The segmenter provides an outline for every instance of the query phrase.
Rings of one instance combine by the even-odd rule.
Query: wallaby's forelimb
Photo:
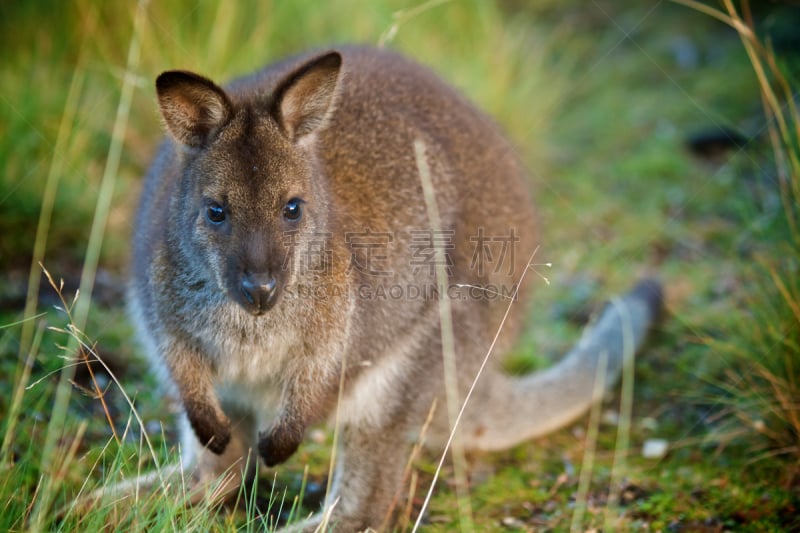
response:
[[[190,349],[175,343],[166,359],[171,376],[177,387],[180,394],[187,417],[201,444],[216,454],[223,453],[231,438],[231,429],[230,422],[220,406],[212,382],[212,370],[209,363],[199,354]]]

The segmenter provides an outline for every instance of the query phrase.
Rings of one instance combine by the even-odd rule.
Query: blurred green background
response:
[[[142,178],[162,134],[152,82],[161,70],[187,68],[224,82],[296,51],[348,42],[388,46],[429,65],[499,121],[514,141],[529,169],[542,227],[542,276],[525,343],[506,361],[510,370],[520,372],[545,366],[573,343],[594,305],[644,275],[658,275],[666,285],[669,314],[638,367],[632,458],[626,486],[637,488],[619,511],[622,529],[708,526],[778,528],[798,525],[790,510],[797,506],[797,459],[797,425],[763,415],[759,403],[737,389],[756,389],[758,398],[776,398],[740,377],[756,368],[743,360],[772,353],[789,383],[798,376],[783,354],[796,354],[797,324],[788,310],[790,299],[776,298],[770,272],[797,272],[796,250],[786,216],[757,80],[736,32],[705,14],[668,2],[600,1],[383,1],[121,2],[41,0],[0,4],[0,209],[0,385],[0,418],[8,418],[12,394],[25,379],[16,433],[4,438],[13,455],[0,496],[6,504],[9,528],[25,529],[41,472],[37,451],[43,441],[62,358],[63,336],[44,328],[66,322],[54,308],[55,294],[44,281],[38,299],[40,337],[24,336],[20,324],[45,190],[53,192],[52,222],[37,238],[47,240],[42,262],[56,279],[64,277],[68,301],[79,282],[93,223],[103,231],[93,300],[84,331],[120,371],[123,384],[136,390],[146,421],[162,420],[167,410],[139,361],[121,305],[132,219]],[[508,454],[478,459],[473,506],[477,529],[567,528],[584,440],[574,427]],[[770,42],[790,82],[797,73],[799,9],[779,3],[753,5],[758,34]],[[97,447],[111,432],[96,399],[74,387],[66,428],[88,420],[88,431],[77,446],[84,457],[102,457]],[[597,504],[582,527],[602,525],[607,496],[625,488],[608,486],[616,425],[609,421],[603,428],[593,493]],[[457,523],[452,488],[445,484],[432,507],[430,528],[452,529]],[[98,477],[88,461],[76,461],[56,489],[56,501],[67,501],[84,479]],[[672,450],[666,459],[644,460],[636,450],[654,436],[668,440]],[[297,473],[326,448],[312,445],[288,469]],[[128,119],[120,123],[120,104],[126,83],[132,88]],[[97,214],[105,175],[110,198],[108,216]],[[111,387],[107,393],[124,421],[126,407]],[[753,471],[734,483],[731,470]],[[114,144],[122,150],[116,166]]]

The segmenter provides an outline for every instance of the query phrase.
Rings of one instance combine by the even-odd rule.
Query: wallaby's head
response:
[[[297,239],[290,238],[298,233],[306,235],[325,232],[327,218],[327,201],[314,152],[316,134],[324,127],[335,105],[341,60],[339,53],[333,52],[314,58],[294,71],[277,84],[274,93],[238,102],[210,80],[184,70],[161,73],[156,82],[160,110],[170,136],[181,147],[180,189],[170,203],[172,226],[180,228],[176,243],[190,258],[193,268],[208,271],[208,281],[214,282],[247,311],[256,315],[266,312],[278,301],[281,290],[290,279]]]

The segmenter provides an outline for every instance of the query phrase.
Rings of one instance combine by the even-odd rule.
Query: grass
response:
[[[425,531],[570,529],[579,493],[585,504],[579,530],[614,524],[621,530],[788,530],[797,526],[800,419],[797,409],[800,289],[797,273],[800,185],[798,115],[791,96],[797,81],[798,52],[773,51],[763,42],[781,43],[782,34],[764,34],[784,11],[735,12],[729,4],[714,13],[699,5],[557,2],[491,4],[479,1],[358,3],[348,1],[215,4],[142,3],[141,7],[83,0],[66,5],[45,0],[0,6],[3,93],[0,97],[0,207],[0,270],[0,402],[2,449],[0,453],[0,530],[83,530],[96,528],[249,531],[272,525],[277,515],[309,512],[325,485],[331,434],[318,431],[285,466],[261,479],[259,493],[243,494],[241,510],[184,510],[177,485],[169,497],[144,494],[123,513],[113,505],[83,517],[73,511],[57,519],[53,510],[67,509],[77,495],[175,460],[174,399],[161,398],[134,345],[120,304],[132,214],[141,179],[161,135],[151,80],[167,68],[190,68],[222,81],[299,50],[341,41],[383,42],[431,65],[497,119],[520,147],[533,179],[542,226],[541,268],[551,283],[541,284],[524,341],[507,363],[514,372],[544,367],[573,343],[591,303],[627,287],[635,277],[654,272],[666,283],[669,314],[637,364],[629,446],[617,446],[619,398],[611,398],[598,413],[599,427],[581,423],[505,453],[468,457],[469,486],[454,483],[452,466],[445,468],[426,517]],[[685,148],[687,137],[723,126],[744,132],[753,141],[720,157],[695,157]],[[414,467],[416,507],[434,476],[436,457],[423,457]],[[638,452],[649,438],[666,438],[671,449],[663,459],[647,459]],[[40,260],[57,280],[64,276],[63,303],[41,277]],[[96,350],[112,372],[93,366],[94,378],[80,358]],[[472,517],[465,526],[456,509],[467,493]],[[581,478],[581,464],[593,452],[590,476]],[[252,512],[272,499],[272,516]],[[627,456],[625,469],[614,469],[614,454]],[[139,424],[121,391],[126,391],[143,422]],[[82,292],[68,317],[78,285]]]

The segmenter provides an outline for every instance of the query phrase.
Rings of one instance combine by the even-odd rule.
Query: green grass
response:
[[[797,212],[799,179],[796,113],[784,106],[768,128],[759,94],[766,84],[753,73],[754,52],[780,100],[782,71],[793,87],[798,51],[778,53],[778,71],[768,63],[771,55],[750,42],[750,57],[736,32],[706,14],[675,4],[552,2],[494,4],[482,1],[410,2],[245,2],[236,4],[151,2],[143,11],[137,37],[139,57],[130,56],[136,6],[85,0],[66,4],[42,0],[0,6],[0,52],[3,62],[0,102],[0,271],[0,397],[3,448],[0,466],[0,530],[93,530],[108,524],[128,530],[258,530],[274,519],[254,512],[253,497],[274,501],[271,514],[290,513],[305,483],[312,488],[296,514],[309,513],[327,472],[331,434],[308,441],[288,464],[261,477],[259,494],[243,494],[239,510],[184,509],[178,486],[168,495],[145,495],[125,510],[110,505],[85,516],[72,512],[58,520],[52,510],[67,509],[75,496],[175,459],[174,401],[155,393],[157,383],[141,361],[122,308],[120,285],[124,282],[132,215],[142,177],[161,135],[152,81],[161,70],[186,67],[222,81],[299,50],[340,42],[387,43],[434,68],[498,120],[518,145],[531,172],[544,240],[537,269],[551,284],[540,283],[525,339],[506,365],[515,373],[545,366],[569,348],[581,330],[575,319],[643,274],[659,275],[667,287],[668,313],[637,365],[631,443],[625,470],[613,471],[619,398],[604,403],[582,528],[615,526],[621,530],[727,529],[776,532],[797,527],[800,430],[797,407],[800,353]],[[469,457],[470,499],[475,530],[570,529],[586,445],[587,419],[567,429],[503,453]],[[41,314],[21,324],[32,258],[68,284],[63,293],[69,306],[86,261],[82,294],[72,319],[82,334],[62,332],[71,323],[46,285],[32,299]],[[755,138],[745,149],[714,161],[693,157],[685,148],[685,139],[699,130],[730,126]],[[76,336],[82,335],[112,367],[145,425],[140,427],[120,389],[99,371],[105,407],[83,365],[75,366]],[[443,473],[424,530],[449,532],[460,527],[452,468]],[[417,509],[430,483],[437,457],[425,456],[415,466]],[[671,450],[662,460],[646,459],[638,452],[647,438],[666,438]],[[756,13],[759,29],[775,27],[776,11]],[[127,126],[119,129],[126,106],[119,107],[126,82],[131,90]],[[57,392],[65,363],[78,373]],[[152,454],[142,438],[146,430],[152,442]]]

